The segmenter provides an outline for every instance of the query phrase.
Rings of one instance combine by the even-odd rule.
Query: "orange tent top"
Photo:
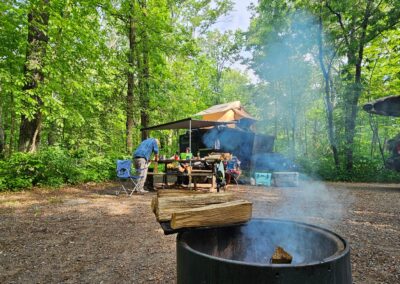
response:
[[[202,120],[219,121],[228,121],[239,120],[243,118],[249,119],[255,121],[256,119],[249,114],[241,105],[240,101],[236,101],[232,102],[223,104],[215,105],[194,115],[197,116],[202,116]]]

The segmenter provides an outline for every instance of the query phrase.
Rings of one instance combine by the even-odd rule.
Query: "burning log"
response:
[[[278,246],[275,250],[275,251],[270,260],[272,264],[290,264],[292,261],[292,256],[283,249],[282,247]]]
[[[191,227],[219,226],[223,225],[248,222],[252,215],[252,203],[244,200],[237,200],[204,206],[198,208],[182,210],[172,213],[171,228],[175,229]]]
[[[192,194],[181,196],[170,196],[159,198],[156,200],[152,201],[152,209],[156,216],[158,222],[168,221],[171,220],[172,214],[195,208],[213,204],[217,204],[231,201],[235,200],[235,196],[231,193],[205,193],[203,194]]]

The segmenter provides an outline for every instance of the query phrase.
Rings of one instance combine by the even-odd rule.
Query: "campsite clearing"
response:
[[[164,235],[151,210],[150,203],[155,193],[127,197],[123,195],[115,196],[116,183],[104,183],[50,190],[37,189],[25,192],[0,194],[0,283],[174,283],[176,275],[175,266],[175,235]],[[354,283],[398,283],[400,279],[400,251],[398,247],[400,231],[400,185],[359,184],[346,184],[301,184],[295,188],[270,188],[247,186],[232,187],[231,191],[239,197],[253,202],[253,217],[269,217],[302,221],[331,229],[345,238],[351,246],[352,271]]]

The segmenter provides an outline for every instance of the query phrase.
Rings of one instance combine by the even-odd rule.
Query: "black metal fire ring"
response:
[[[250,263],[242,261],[231,260],[224,258],[214,256],[204,253],[198,251],[193,249],[186,243],[184,245],[187,249],[193,253],[201,255],[204,257],[208,257],[213,259],[226,261],[243,265],[259,266],[262,267],[267,266],[280,267],[295,266],[299,267],[306,266],[310,266],[336,260],[346,254],[350,252],[349,246],[347,241],[339,235],[334,232],[322,227],[317,226],[315,225],[302,222],[292,221],[282,219],[268,218],[269,219],[261,218],[252,218],[251,221],[264,220],[276,221],[278,222],[293,223],[305,226],[305,227],[312,228],[321,232],[328,233],[328,235],[335,236],[344,246],[343,250],[339,251],[330,257],[326,258],[321,261],[309,262],[305,264],[295,264],[297,265],[289,264],[270,264],[268,263],[264,264]],[[182,233],[191,231],[189,230],[180,231],[177,237],[177,241],[179,241],[181,237]],[[207,228],[203,229],[198,228],[194,229],[195,230],[203,230],[216,229],[214,228]],[[241,224],[238,226],[245,225],[246,224]]]
[[[286,220],[253,218],[248,224],[229,228],[222,228],[182,232],[177,235],[177,283],[219,283],[258,283],[309,283],[352,284],[350,257],[350,249],[347,241],[337,234],[324,228],[305,223]],[[237,242],[239,248],[248,246],[242,244],[249,241],[246,234],[238,236],[229,237],[229,233],[242,232],[240,227],[257,226],[265,227],[267,232],[277,233],[270,226],[293,227],[303,238],[309,235],[315,240],[319,253],[314,256],[315,252],[308,252],[312,257],[326,256],[318,260],[289,264],[273,264],[266,262],[261,263],[234,259],[218,256],[199,250],[199,246],[203,249],[212,238],[209,249],[212,253],[219,249],[214,246],[221,246],[223,254],[231,244],[224,244],[224,238],[226,237],[235,243]],[[223,231],[221,236],[219,230]],[[240,238],[245,238],[243,242]]]

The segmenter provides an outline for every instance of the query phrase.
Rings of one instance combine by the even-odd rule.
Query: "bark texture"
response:
[[[26,54],[25,73],[26,83],[23,89],[26,96],[34,100],[33,112],[33,116],[21,115],[21,120],[19,138],[19,151],[28,152],[35,152],[39,144],[42,124],[42,110],[43,102],[38,91],[39,84],[44,81],[43,66],[46,53],[46,47],[48,42],[47,31],[49,16],[48,8],[49,4],[49,0],[37,1],[37,5],[32,5],[31,9],[28,15],[28,45]]]

